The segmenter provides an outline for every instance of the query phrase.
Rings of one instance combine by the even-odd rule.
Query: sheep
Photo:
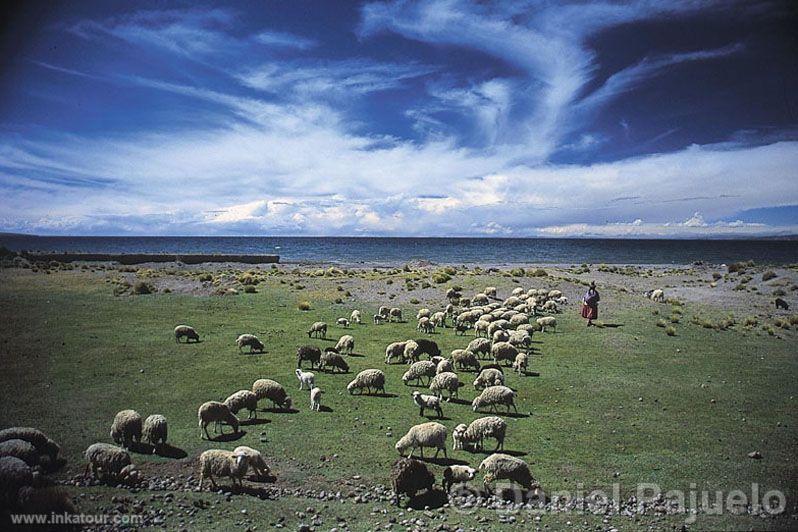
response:
[[[476,338],[469,343],[466,349],[471,352],[478,356],[483,355],[487,356],[490,352],[491,346],[491,342],[486,338]]]
[[[186,337],[186,342],[187,344],[190,340],[194,340],[194,342],[199,342],[199,336],[197,332],[194,328],[187,325],[179,325],[175,327],[174,332],[175,339],[177,343],[180,343],[180,338]]]
[[[508,414],[511,406],[512,406],[516,413],[518,412],[515,403],[516,392],[506,386],[501,385],[497,386],[491,386],[484,389],[481,394],[472,401],[472,408],[475,413],[482,407],[489,406],[492,411],[497,411],[497,405],[506,405]]]
[[[537,319],[536,322],[541,329],[541,332],[545,332],[546,328],[556,329],[556,318],[552,316],[542,317]]]
[[[253,383],[252,390],[256,395],[258,400],[269,399],[275,406],[289,411],[292,405],[292,401],[285,391],[282,385],[271,379],[258,379]]]
[[[239,421],[226,404],[215,401],[209,401],[201,405],[198,410],[198,425],[200,429],[201,439],[203,439],[203,432],[209,441],[211,438],[207,430],[207,426],[211,423],[220,424],[227,424],[232,426],[235,434],[239,432]],[[221,425],[222,429],[223,432],[223,425]]]
[[[449,391],[448,403],[454,397],[458,397],[458,392],[460,385],[459,379],[456,373],[450,372],[437,373],[430,382],[429,387],[430,391],[439,397],[441,397],[444,391]]]
[[[218,449],[211,449],[203,452],[199,457],[200,471],[200,477],[198,486],[198,490],[202,492],[202,486],[206,477],[211,481],[213,489],[217,487],[213,476],[222,477],[229,477],[234,485],[241,485],[242,479],[246,475],[249,465],[249,459],[247,454]]]
[[[665,301],[665,297],[664,292],[662,289],[654,289],[656,290],[652,290],[649,294],[649,298],[653,301],[656,302],[660,302],[660,303]]]
[[[475,337],[486,337],[488,334],[488,330],[490,326],[490,322],[486,321],[487,320],[479,319],[474,325]]]
[[[167,419],[162,415],[154,414],[149,416],[144,420],[142,432],[143,440],[153,446],[153,454],[155,453],[157,448],[166,444],[167,440],[168,430]]]
[[[355,345],[355,340],[353,336],[349,335],[342,335],[339,339],[335,346],[335,347],[339,352],[351,354],[353,352]]]
[[[390,321],[395,321],[400,322],[404,319],[403,318],[402,312],[400,308],[391,308],[389,312]]]
[[[326,350],[322,355],[320,362],[320,368],[325,371],[330,367],[332,371],[339,370],[345,373],[349,371],[349,365],[341,355],[336,352]]]
[[[0,508],[6,509],[16,502],[18,493],[22,487],[33,485],[33,473],[31,468],[21,459],[11,456],[0,457]]]
[[[564,296],[561,296],[553,300],[560,305],[567,305],[568,303],[568,298]]]
[[[306,388],[309,390],[313,388],[315,381],[315,374],[311,372],[305,372],[300,369],[296,369],[295,372],[296,376],[299,381],[299,390]]]
[[[519,313],[514,315],[509,319],[509,323],[510,327],[516,328],[520,325],[527,324],[529,321],[529,316],[524,313]]]
[[[775,308],[778,310],[778,309],[789,310],[789,305],[784,299],[780,298],[776,298],[774,301]]]
[[[407,385],[414,380],[417,383],[421,382],[423,384],[423,378],[427,377],[431,380],[436,374],[436,364],[431,361],[419,361],[412,364],[408,370],[403,374],[402,378],[403,384]]]
[[[527,464],[521,459],[502,453],[494,453],[483,460],[478,468],[485,471],[483,483],[486,490],[489,491],[490,483],[497,480],[508,480],[516,483],[528,490],[535,488],[537,484],[531,473]]]
[[[432,334],[434,332],[435,326],[432,322],[429,317],[423,317],[418,320],[417,326],[416,328],[417,330],[428,334]]]
[[[361,324],[362,322],[361,314],[359,310],[353,310],[350,316],[350,322],[358,324]]]
[[[94,443],[88,447],[84,453],[87,464],[84,472],[84,476],[91,472],[93,477],[99,480],[112,479],[120,479],[123,475],[123,471],[130,472],[131,460],[129,453],[121,447],[104,443]]]
[[[249,468],[254,471],[258,478],[263,478],[271,476],[271,472],[260,451],[247,446],[240,446],[233,449],[233,454],[247,456],[248,464]]]
[[[344,328],[348,328],[350,325],[350,323],[348,319],[343,317],[341,317],[336,320],[336,324]]]
[[[384,318],[388,319],[390,314],[390,310],[388,307],[384,306],[380,306],[378,310],[378,315],[382,316]]]
[[[310,407],[312,411],[320,411],[321,405],[321,400],[323,392],[319,387],[313,387],[310,391]]]
[[[392,465],[391,472],[391,483],[395,498],[395,503],[398,507],[400,500],[400,494],[406,494],[411,500],[417,492],[423,490],[431,490],[435,482],[434,476],[423,462],[410,458],[401,457]]]
[[[532,341],[530,334],[525,331],[513,331],[509,336],[509,343],[517,348],[530,349]]]
[[[444,311],[446,315],[451,316],[454,314],[454,305],[450,303],[448,304],[447,304]]]
[[[503,450],[507,427],[507,423],[501,417],[495,416],[487,416],[476,419],[467,426],[464,424],[457,425],[453,431],[453,450],[467,450],[482,451],[484,447],[484,439],[489,438],[496,439],[497,443],[496,450]]]
[[[480,364],[475,354],[469,351],[461,349],[451,351],[451,359],[456,367],[460,369],[466,369],[473,368],[478,371],[480,367]]]
[[[441,351],[436,342],[425,338],[414,339],[417,345],[418,345],[417,352],[418,355],[425,354],[430,357],[439,356],[441,355]]]
[[[254,413],[254,418],[257,419],[257,414],[258,398],[256,394],[250,390],[239,390],[225,399],[224,403],[232,413],[237,415],[240,410],[244,409],[248,409],[248,419],[252,418]]]
[[[436,368],[436,375],[446,372],[454,372],[454,367],[451,360],[447,359],[443,359],[437,363]]]
[[[250,348],[249,353],[259,352],[263,354],[265,346],[255,335],[249,334],[241,334],[236,340],[236,344],[238,347],[240,353],[243,347],[247,346]]]
[[[490,287],[486,287],[483,293],[487,296],[491,298],[496,298],[497,296],[497,288],[493,286],[488,286]]]
[[[39,459],[39,455],[34,445],[27,441],[16,439],[12,439],[0,442],[0,457],[11,456],[18,458],[24,461],[27,465],[32,467],[38,465]]]
[[[501,385],[505,385],[504,373],[494,368],[488,368],[482,370],[473,383],[473,385],[476,390],[480,390],[490,386]]]
[[[432,314],[430,309],[426,308],[424,308],[419,310],[417,314],[416,319],[419,320],[424,317],[429,318]]]
[[[47,455],[53,465],[57,461],[60,451],[60,446],[39,429],[28,427],[10,427],[0,431],[0,442],[12,439],[19,439],[33,444],[39,454]]]
[[[71,499],[68,492],[63,488],[59,486],[34,487],[30,486],[24,486],[18,490],[17,499],[17,507],[21,514],[35,514],[46,515],[55,514],[60,515],[69,514],[73,515],[77,513],[77,509]]]
[[[439,418],[443,417],[440,400],[438,396],[423,394],[417,391],[413,391],[411,395],[414,403],[420,408],[419,416],[424,416],[424,409],[431,409],[435,410]]]
[[[402,356],[404,361],[408,361],[410,363],[418,361],[420,357],[419,348],[418,343],[414,340],[407,340],[405,344],[404,350]]]
[[[421,458],[424,458],[423,451],[423,447],[432,447],[436,449],[434,457],[436,458],[442,449],[445,458],[447,455],[446,449],[447,427],[437,422],[428,422],[412,426],[404,436],[397,441],[395,448],[402,457],[406,450],[410,449],[409,457],[412,457],[416,448],[420,449]]]
[[[307,333],[309,338],[314,335],[317,338],[326,338],[327,328],[327,324],[323,322],[314,322],[311,326]]]
[[[302,362],[305,361],[309,361],[312,368],[319,364],[321,357],[321,351],[318,347],[310,345],[304,345],[297,348],[296,354],[297,364],[297,368],[301,368]]]
[[[383,323],[387,320],[387,318],[379,314],[374,314],[373,317],[373,323],[376,325]]]
[[[473,479],[477,471],[477,470],[469,466],[463,465],[452,465],[446,467],[443,472],[443,477],[442,484],[444,491],[448,493],[450,489],[454,484],[461,483],[465,483]]]
[[[142,417],[135,410],[124,410],[117,413],[112,424],[110,432],[110,436],[115,443],[121,443],[124,448],[128,448],[135,442],[141,442],[142,426]]]
[[[463,335],[470,329],[470,325],[466,322],[459,322],[455,324],[455,334],[458,335]]]
[[[347,385],[347,389],[350,394],[353,394],[355,390],[359,390],[361,393],[364,388],[371,394],[372,390],[379,391],[384,394],[385,374],[381,371],[377,369],[367,369],[362,371]]]
[[[531,337],[536,329],[536,325],[530,324],[532,323],[526,323],[528,324],[523,324],[516,327],[516,331],[523,331],[527,332]]]
[[[562,296],[562,292],[561,291],[557,289],[553,289],[548,292],[547,296],[549,299],[553,299],[558,298]]]
[[[489,303],[488,296],[484,294],[477,294],[471,298],[471,306],[478,306],[485,305]]]
[[[498,330],[493,333],[492,340],[494,344],[502,342],[509,342],[510,336],[510,332],[503,330]]]
[[[491,355],[495,364],[499,364],[501,360],[512,364],[519,351],[516,347],[507,342],[497,342],[499,343],[494,343],[491,349]]]
[[[516,357],[513,363],[513,368],[519,375],[526,374],[528,366],[528,355],[525,353],[519,353]]]
[[[557,304],[552,300],[550,300],[545,302],[541,308],[542,312],[553,313],[558,313],[559,311],[557,307]]]
[[[435,327],[444,328],[446,327],[446,312],[435,312],[430,319],[432,323]]]
[[[404,362],[404,357],[406,342],[393,342],[386,347],[385,354],[385,363],[390,364],[393,359],[397,358]]]

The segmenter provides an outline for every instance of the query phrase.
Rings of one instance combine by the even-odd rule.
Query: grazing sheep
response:
[[[444,311],[446,315],[452,316],[454,313],[454,305],[450,303],[448,304],[447,304]]]
[[[479,372],[480,367],[480,363],[475,354],[469,351],[461,349],[451,351],[451,359],[455,366],[457,368],[465,370],[472,368]]]
[[[391,308],[389,312],[390,320],[393,321],[400,322],[404,319],[403,318],[402,312],[400,308]]]
[[[404,361],[410,363],[418,361],[420,358],[419,347],[418,343],[414,340],[406,340],[404,350],[402,356]]]
[[[350,354],[353,352],[355,345],[355,340],[353,336],[349,335],[342,335],[339,339],[335,346],[336,350],[342,353],[346,353]]]
[[[309,390],[313,388],[315,383],[315,374],[311,372],[305,372],[300,369],[296,369],[295,372],[296,376],[299,381],[299,390],[306,388]]]
[[[175,327],[174,332],[176,342],[179,343],[181,338],[186,337],[186,344],[190,340],[194,340],[194,342],[199,342],[199,336],[197,332],[194,328],[187,325],[179,325]]]
[[[527,324],[523,324],[516,327],[516,331],[523,331],[527,332],[531,337],[536,329],[536,325],[534,325],[529,323]]]
[[[450,489],[454,484],[463,483],[473,480],[477,470],[469,466],[463,465],[452,465],[446,467],[443,472],[443,477],[442,484],[444,491],[448,493]]]
[[[378,325],[387,321],[387,318],[379,314],[375,314],[374,316],[373,314],[373,324]]]
[[[380,306],[378,310],[378,315],[379,315],[385,318],[389,318],[390,313],[390,309],[388,307],[384,306]]]
[[[558,298],[562,296],[562,292],[561,291],[557,289],[553,289],[548,292],[547,296],[549,299],[553,299]]]
[[[417,314],[416,319],[419,320],[424,317],[429,318],[432,314],[430,309],[426,308],[424,308],[419,310]]]
[[[458,397],[458,392],[460,385],[459,379],[456,373],[452,372],[444,372],[436,374],[430,382],[429,387],[430,391],[439,397],[442,397],[443,392],[446,391],[449,393],[447,400],[448,403],[453,397]]]
[[[505,330],[496,330],[492,336],[492,340],[494,344],[502,342],[508,342],[510,338],[510,333]]]
[[[130,448],[134,441],[138,443],[141,441],[142,427],[142,417],[135,410],[124,410],[117,413],[111,427],[110,436],[115,443],[120,444],[125,448]]]
[[[436,368],[436,375],[446,372],[454,372],[454,367],[452,361],[449,359],[443,359],[437,363]]]
[[[327,328],[327,324],[323,322],[314,322],[311,326],[307,333],[309,338],[314,335],[317,338],[326,338]]]
[[[525,353],[519,353],[516,357],[513,363],[513,368],[519,375],[527,373],[528,363],[528,355]]]
[[[352,323],[361,324],[362,322],[361,314],[359,310],[353,310],[350,316],[350,320]]]
[[[257,419],[257,414],[258,398],[256,394],[250,390],[240,390],[227,397],[224,403],[230,410],[232,413],[237,415],[240,410],[244,409],[248,409],[248,419],[252,418],[254,413],[254,418]]]
[[[564,296],[561,296],[553,300],[560,305],[567,305],[568,303],[568,298]]]
[[[34,514],[47,515],[56,514],[60,515],[69,514],[77,514],[77,509],[71,499],[68,492],[63,488],[59,486],[50,486],[40,487],[24,486],[18,490],[17,501],[17,508],[21,514]]]
[[[428,422],[412,426],[404,436],[397,441],[395,448],[401,456],[404,456],[404,452],[409,449],[410,451],[409,457],[412,457],[416,448],[420,449],[421,458],[424,458],[423,451],[423,447],[432,447],[436,449],[435,455],[436,459],[441,449],[447,458],[446,446],[447,428],[443,425],[437,422]]]
[[[429,317],[423,317],[418,320],[417,326],[416,328],[417,330],[428,334],[432,334],[434,332],[435,326],[432,322]]]
[[[385,356],[385,363],[390,364],[393,359],[398,359],[404,362],[404,357],[406,342],[393,342],[386,347]]]
[[[509,318],[509,323],[510,327],[516,328],[520,325],[527,324],[529,321],[529,316],[524,313],[518,313]]]
[[[510,335],[509,339],[509,343],[517,348],[530,349],[532,342],[531,336],[525,331],[513,331]]]
[[[347,386],[347,389],[351,395],[355,390],[359,390],[362,394],[362,390],[365,389],[371,394],[372,390],[382,392],[384,395],[385,374],[381,371],[377,369],[367,369],[360,372]]]
[[[559,311],[557,307],[557,305],[553,300],[549,300],[544,303],[541,308],[542,312],[554,313],[558,313]]]
[[[495,364],[499,364],[502,361],[508,362],[508,365],[513,363],[519,351],[516,347],[507,342],[498,342],[493,345],[491,349],[491,355],[493,358]]]
[[[517,394],[507,386],[500,385],[485,388],[479,396],[472,401],[472,408],[475,413],[481,408],[489,406],[493,412],[497,410],[497,405],[506,405],[508,414],[511,406],[517,414],[517,408],[515,404],[515,398]]]
[[[310,407],[312,411],[320,411],[321,405],[321,400],[323,392],[319,387],[313,387],[310,391]]]
[[[436,342],[425,338],[414,339],[418,346],[417,353],[418,355],[425,354],[430,357],[439,356],[442,354]]]
[[[233,451],[233,455],[242,455],[247,456],[248,464],[249,468],[254,471],[258,478],[263,478],[271,476],[271,472],[260,451],[247,446],[238,446]]]
[[[303,345],[298,348],[296,353],[297,363],[297,368],[301,368],[302,361],[309,361],[312,368],[319,364],[321,357],[321,351],[318,347],[310,345]]]
[[[215,401],[209,401],[201,405],[198,410],[198,423],[201,433],[201,439],[203,439],[203,432],[209,441],[211,438],[207,430],[207,426],[211,423],[215,423],[215,427],[220,426],[223,433],[223,424],[227,424],[233,427],[234,433],[239,433],[239,421],[226,404]]]
[[[435,327],[444,328],[446,327],[446,312],[435,312],[430,318],[431,322]]]
[[[497,296],[497,288],[492,286],[488,286],[490,287],[486,287],[483,293],[487,296],[491,298],[496,298]]]
[[[57,461],[60,451],[60,446],[43,432],[38,429],[30,427],[10,427],[0,431],[0,442],[12,439],[17,439],[29,442],[36,448],[38,453],[46,455],[49,457],[51,464]]]
[[[423,384],[423,378],[427,377],[431,380],[436,374],[436,364],[431,361],[419,361],[412,364],[402,377],[402,381],[406,385],[413,381]]]
[[[423,417],[425,409],[431,409],[435,410],[439,418],[443,417],[440,400],[438,396],[422,394],[415,390],[412,394],[413,401],[420,409],[419,415]]]
[[[494,368],[488,368],[482,370],[473,383],[476,390],[481,390],[489,386],[504,385],[505,381],[503,372]]]
[[[217,488],[214,477],[229,477],[234,485],[241,485],[242,479],[246,475],[249,465],[248,455],[243,453],[218,449],[211,449],[203,452],[199,457],[200,469],[200,477],[198,486],[198,490],[202,492],[202,486],[206,477],[211,481],[213,489]]]
[[[336,324],[344,328],[348,328],[350,324],[348,319],[346,318],[341,317],[336,320]]]
[[[490,355],[491,343],[487,338],[476,338],[469,343],[466,349],[471,352],[478,356],[482,355],[486,356]]]
[[[324,372],[330,367],[333,371],[340,370],[345,373],[349,371],[349,366],[345,359],[339,354],[337,352],[324,350],[326,351],[322,355],[320,363],[320,367]]]
[[[265,346],[255,335],[249,334],[241,334],[236,340],[236,345],[241,353],[243,347],[247,346],[250,348],[249,353],[259,352],[262,353],[264,352]]]
[[[535,488],[537,484],[531,473],[527,464],[521,459],[502,453],[494,453],[483,460],[478,469],[485,471],[483,484],[486,490],[489,490],[491,482],[498,480],[508,480],[516,483],[528,490]]]
[[[18,493],[22,487],[33,485],[33,473],[31,468],[23,461],[18,458],[11,456],[0,457],[0,508],[9,508],[16,502]]]
[[[789,309],[789,305],[784,299],[780,298],[776,298],[774,302],[776,309],[790,310]]]
[[[269,399],[275,406],[289,411],[292,405],[292,401],[281,384],[271,379],[258,379],[253,383],[252,390],[256,395],[258,400]]]
[[[545,317],[537,318],[536,322],[541,329],[541,332],[545,332],[546,328],[556,329],[556,318],[552,316]]]
[[[471,306],[478,306],[485,305],[489,303],[488,296],[484,294],[475,294],[471,300]]]
[[[460,298],[460,293],[454,288],[448,288],[445,294],[445,297],[450,300],[455,300]]]
[[[650,291],[645,292],[645,296],[653,301],[658,302],[664,302],[665,298],[664,293],[665,292],[661,289],[648,290]]]
[[[496,450],[502,449],[503,451],[507,427],[507,423],[501,417],[495,416],[486,416],[475,420],[468,425],[462,424],[458,425],[453,431],[453,450],[467,450],[482,451],[484,447],[484,440],[487,438],[492,438],[497,440]]]
[[[39,459],[39,455],[34,445],[27,441],[16,439],[11,439],[1,442],[0,443],[0,457],[4,457],[8,456],[18,458],[24,461],[27,465],[32,467],[38,465]]]
[[[149,416],[144,420],[142,432],[143,440],[153,446],[153,454],[155,453],[157,448],[160,446],[166,445],[168,432],[168,427],[166,418],[162,415],[154,414]]]
[[[123,471],[129,471],[128,467],[132,465],[130,456],[127,451],[120,447],[104,443],[96,443],[89,446],[83,454],[87,462],[84,476],[90,472],[94,478],[99,480],[114,479],[120,479],[123,475]]]
[[[395,498],[395,503],[398,507],[400,500],[400,494],[406,494],[412,500],[417,492],[423,490],[431,490],[434,484],[435,480],[434,476],[423,462],[410,458],[401,457],[392,465],[391,472],[391,483]]]
[[[475,337],[488,337],[488,330],[490,326],[490,322],[480,319],[474,325]]]

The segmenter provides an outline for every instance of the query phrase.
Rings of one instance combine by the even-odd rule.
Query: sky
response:
[[[187,2],[90,0],[81,2],[18,2],[5,6],[0,21],[0,231],[58,235],[258,235],[693,238],[798,234],[798,32],[798,10],[793,2],[701,0],[471,2],[455,0],[364,2]]]

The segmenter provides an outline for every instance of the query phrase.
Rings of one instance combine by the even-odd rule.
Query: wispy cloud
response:
[[[255,35],[254,39],[259,42],[271,46],[276,47],[293,48],[301,50],[306,50],[314,47],[318,44],[315,40],[286,32],[274,31],[263,31]]]

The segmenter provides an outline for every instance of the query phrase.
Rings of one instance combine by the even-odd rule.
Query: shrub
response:
[[[254,285],[246,285],[244,288],[244,292],[247,293],[256,293],[257,291]]]
[[[771,270],[768,270],[762,274],[762,281],[767,281],[776,278],[777,276],[775,272]]]
[[[341,298],[337,298],[333,301],[337,304],[341,304],[343,303],[343,299]]]
[[[680,320],[680,316],[676,315],[671,315],[669,319],[670,322],[674,324],[678,324]]]
[[[336,289],[336,290],[340,292],[345,290],[344,289],[341,285],[338,285]]]
[[[658,327],[665,328],[667,325],[666,321],[663,319],[659,319],[658,321],[657,319],[656,326]]]
[[[212,274],[208,273],[204,273],[200,275],[199,274],[198,280],[202,282],[208,282],[213,280],[213,278]]]
[[[420,302],[421,301],[416,298],[411,298],[409,301],[411,304],[416,305],[420,303]]]
[[[426,281],[422,281],[421,284],[421,288],[423,289],[432,287],[430,283]]]
[[[529,272],[529,277],[544,277],[548,276],[548,274],[544,269],[540,268],[539,268]]]
[[[784,290],[779,288],[773,291],[772,294],[775,297],[781,297],[786,295],[786,293]]]
[[[670,326],[666,327],[665,331],[668,336],[675,336],[676,334],[676,330],[673,326]]]
[[[452,276],[456,275],[457,271],[454,267],[448,266],[446,267],[444,267],[442,271],[447,274],[451,276]]]
[[[658,309],[654,309],[653,311],[652,309],[652,315],[656,316],[659,315],[659,311]]]
[[[386,282],[387,285],[392,285],[394,281],[391,279],[387,279]]]
[[[311,309],[311,305],[309,301],[301,301],[297,304],[297,308],[302,311],[308,311]]]
[[[715,281],[719,280],[723,277],[722,276],[721,274],[717,272],[713,272],[712,277]]]
[[[434,283],[440,284],[445,283],[451,280],[451,275],[443,271],[438,271],[432,274],[432,279]]]
[[[154,287],[143,281],[137,281],[133,286],[132,293],[139,295],[143,295],[150,294],[154,292]]]
[[[525,274],[525,270],[522,268],[514,268],[509,271],[510,275],[514,277],[523,277]]]
[[[745,271],[746,267],[745,263],[739,262],[736,263],[728,264],[727,269],[729,273],[737,273]]]
[[[758,325],[758,319],[754,316],[749,316],[744,319],[743,324],[744,326],[749,327],[754,327]]]
[[[683,313],[682,309],[677,306],[674,306],[672,309],[672,314],[677,315],[682,315]]]

